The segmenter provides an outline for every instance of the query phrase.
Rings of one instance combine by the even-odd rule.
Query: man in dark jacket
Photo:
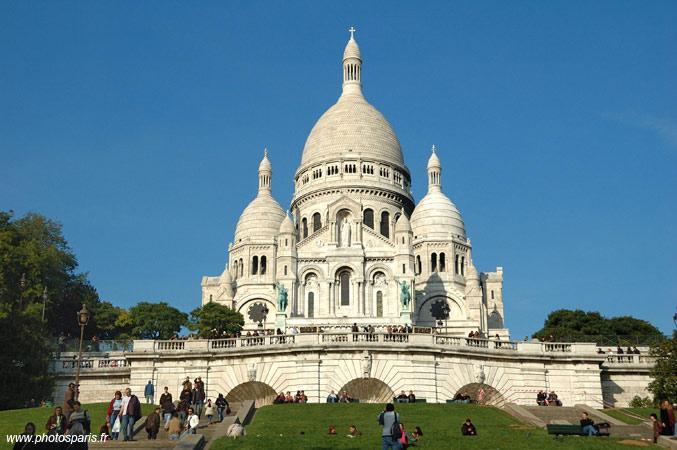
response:
[[[164,391],[161,395],[159,403],[162,409],[162,413],[164,417],[165,425],[166,429],[171,418],[171,414],[174,410],[172,394],[168,390],[168,386],[164,386]]]
[[[132,440],[133,436],[133,427],[135,422],[141,418],[141,407],[140,402],[137,396],[133,395],[130,388],[125,388],[125,398],[124,396],[120,414],[122,415],[121,428],[124,437],[124,441]]]

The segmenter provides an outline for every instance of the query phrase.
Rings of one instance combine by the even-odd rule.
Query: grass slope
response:
[[[252,424],[247,427],[247,437],[237,440],[221,438],[212,445],[211,450],[240,449],[371,449],[380,448],[380,429],[375,420],[383,405],[367,404],[290,404],[266,406],[258,410]],[[570,437],[556,440],[544,430],[522,423],[498,409],[471,405],[423,404],[409,405],[399,404],[395,406],[408,431],[419,425],[425,434],[415,448],[428,449],[542,449],[546,448],[569,449],[595,449],[628,448],[615,439],[601,438]],[[468,416],[478,428],[478,437],[463,437],[460,433],[460,426]],[[364,435],[353,439],[346,437],[350,424],[355,424]],[[327,436],[327,428],[331,423],[337,427],[338,436]]]
[[[6,434],[22,434],[26,423],[33,422],[36,426],[36,430],[39,434],[45,432],[45,425],[49,416],[53,414],[53,408],[27,408],[23,409],[0,411],[0,450],[10,449],[12,447],[7,443]],[[92,432],[98,432],[99,428],[105,421],[106,413],[109,403],[96,403],[83,405],[85,409],[89,411],[92,422]],[[142,414],[146,415],[152,412],[153,405],[142,404]]]

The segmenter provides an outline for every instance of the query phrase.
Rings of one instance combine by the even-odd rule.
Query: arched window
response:
[[[243,260],[244,259],[240,258],[239,263],[239,276],[242,277],[244,272]]]
[[[284,274],[285,276],[288,275],[288,268],[286,264],[284,267]]]
[[[253,256],[252,261],[251,273],[252,275],[256,275],[258,271],[258,256]]]
[[[376,298],[376,317],[380,318],[383,317],[383,295],[382,291],[377,291]]]
[[[288,238],[285,238],[285,247],[288,247]]]
[[[380,234],[384,236],[385,237],[389,237],[390,216],[388,212],[387,211],[383,211],[381,215],[380,232]]]
[[[341,306],[346,306],[350,304],[350,280],[351,276],[349,271],[345,270],[345,271],[341,272],[339,276],[340,292],[340,296]]]
[[[441,272],[445,272],[446,268],[445,253],[441,252],[439,256],[439,271]]]
[[[464,275],[465,257],[461,257],[461,263],[460,267],[461,275],[464,276]]]
[[[422,270],[421,258],[420,255],[417,255],[416,258],[416,274],[419,275],[421,274]]]
[[[313,318],[314,316],[314,293],[309,291],[308,295],[307,316],[309,318]]]
[[[491,299],[493,300],[495,298],[494,295],[494,290],[491,290]]]
[[[374,229],[374,213],[372,209],[365,209],[363,213],[363,224],[368,227],[372,229]]]
[[[406,264],[402,264],[402,273],[405,274],[406,274]]]
[[[455,255],[455,274],[459,274],[459,254]]]
[[[320,213],[316,212],[317,213],[314,213],[312,217],[313,223],[313,232],[314,232],[318,231],[321,227],[321,217]]]
[[[304,218],[302,220],[302,239],[306,238],[308,235],[308,225],[307,220],[308,219]]]
[[[436,272],[437,270],[437,255],[436,253],[432,253],[431,256],[431,272]]]
[[[213,298],[213,296],[211,293],[209,297],[209,302],[212,302]]]
[[[239,274],[238,267],[238,262],[236,259],[233,264],[234,272],[234,278],[237,279]]]
[[[260,257],[260,274],[265,276],[267,267],[266,266],[267,260],[265,255]]]

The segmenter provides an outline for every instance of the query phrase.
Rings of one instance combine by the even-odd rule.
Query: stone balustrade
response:
[[[235,352],[254,347],[278,348],[302,346],[322,346],[326,347],[351,345],[380,347],[397,346],[433,346],[441,349],[458,348],[488,352],[540,354],[577,354],[596,355],[596,347],[594,343],[561,343],[512,341],[463,337],[439,334],[406,333],[328,332],[318,332],[282,335],[272,335],[216,339],[135,341],[133,354],[151,352],[161,354],[188,352]]]
[[[80,367],[81,373],[102,370],[129,370],[131,363],[123,354],[111,356],[97,357],[91,357],[83,353],[83,357],[80,362]],[[72,358],[65,358],[53,359],[51,362],[51,373],[75,373],[78,365],[78,359]]]
[[[646,365],[651,365],[655,364],[655,357],[647,355],[639,354],[607,354],[605,364],[609,365],[630,364],[637,365],[641,364]]]

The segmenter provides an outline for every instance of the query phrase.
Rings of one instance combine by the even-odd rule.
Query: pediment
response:
[[[332,202],[328,204],[328,213],[330,218],[335,218],[338,212],[342,210],[348,210],[352,213],[353,217],[361,220],[362,214],[362,205],[358,202],[344,194],[340,197]]]

